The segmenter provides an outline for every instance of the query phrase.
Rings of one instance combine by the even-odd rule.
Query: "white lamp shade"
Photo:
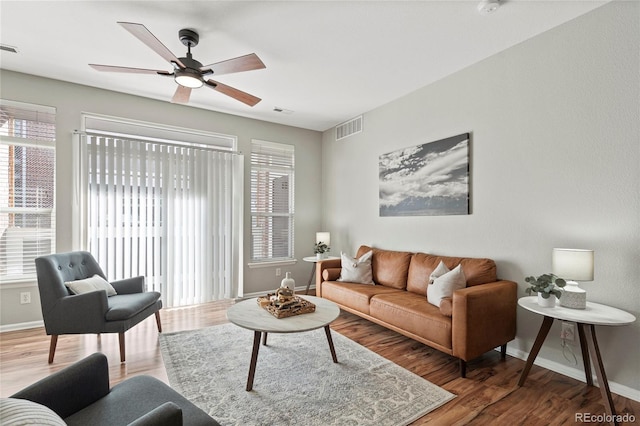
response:
[[[567,280],[582,281],[593,281],[594,277],[594,250],[572,249],[554,248],[552,254],[552,273]]]
[[[316,235],[316,243],[324,242],[327,246],[330,246],[330,232],[317,232]]]

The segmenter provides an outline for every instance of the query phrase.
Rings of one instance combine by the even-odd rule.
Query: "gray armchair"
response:
[[[92,255],[85,251],[47,255],[35,259],[42,312],[47,335],[51,335],[50,349],[48,363],[53,362],[58,336],[64,334],[119,333],[120,355],[121,362],[125,362],[125,332],[149,316],[155,314],[158,330],[162,331],[159,310],[163,307],[159,292],[145,292],[144,277],[138,277],[115,281],[110,283],[118,294],[108,297],[106,291],[96,291],[75,295],[66,288],[65,282],[74,281],[89,278],[96,274],[106,280],[104,273]]]
[[[146,375],[132,377],[110,388],[109,370],[106,357],[100,353],[95,353],[35,383],[11,396],[13,398],[28,400],[45,406],[54,411],[68,425],[117,426],[121,425],[138,426],[161,426],[170,425],[215,426],[219,424],[210,416],[163,382]]]

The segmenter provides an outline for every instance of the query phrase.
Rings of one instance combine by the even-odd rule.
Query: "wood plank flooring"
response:
[[[536,366],[533,367],[525,385],[519,389],[517,382],[525,362],[509,356],[501,361],[499,352],[494,351],[468,363],[467,378],[460,378],[456,359],[349,313],[342,312],[339,318],[330,325],[333,331],[342,334],[386,358],[457,395],[457,398],[416,421],[413,425],[560,425],[581,424],[575,421],[575,413],[604,414],[604,409],[598,388]],[[118,334],[60,336],[54,364],[47,364],[49,338],[42,328],[0,333],[0,396],[6,397],[28,385],[96,351],[104,352],[109,359],[111,385],[134,375],[147,374],[168,382],[158,343],[158,333],[153,316],[126,333],[126,363],[119,363]],[[167,333],[226,323],[226,310],[233,301],[219,301],[193,307],[165,309],[161,312],[163,331]],[[614,394],[614,402],[618,414],[628,413],[636,417],[635,424],[640,424],[640,403]]]

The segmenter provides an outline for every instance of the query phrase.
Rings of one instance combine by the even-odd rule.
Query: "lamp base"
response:
[[[567,286],[565,287],[559,300],[561,306],[574,309],[586,309],[586,291],[578,286],[578,283],[574,281],[567,281]]]

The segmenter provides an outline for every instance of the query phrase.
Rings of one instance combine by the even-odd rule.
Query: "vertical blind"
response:
[[[0,282],[31,280],[36,279],[34,258],[52,253],[55,247],[55,145],[56,133],[54,108],[10,101],[0,100]]]
[[[100,263],[109,279],[119,279],[140,275],[145,276],[148,289],[159,291],[166,306],[182,306],[237,296],[238,291],[241,220],[241,200],[236,193],[242,193],[242,156],[205,148],[87,134],[83,136],[88,174],[86,183],[88,195],[86,217],[88,225],[88,247]]]
[[[251,257],[252,261],[272,261],[292,259],[294,255],[294,176],[295,165],[294,146],[264,141],[252,140],[251,151]]]

